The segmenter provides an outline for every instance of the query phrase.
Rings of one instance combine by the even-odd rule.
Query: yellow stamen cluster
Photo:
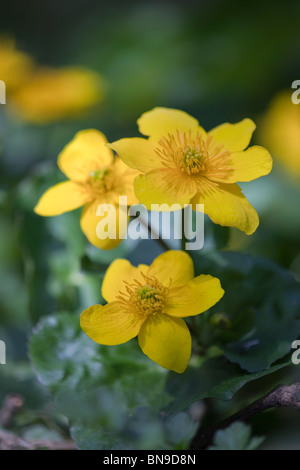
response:
[[[89,172],[89,177],[83,185],[83,190],[89,193],[93,198],[102,195],[111,191],[114,189],[115,183],[113,175],[113,171],[112,167],[106,167],[98,168],[94,169]]]
[[[158,146],[155,151],[159,156],[163,164],[168,168],[173,169],[177,167],[181,172],[191,176],[199,175],[200,176],[224,178],[231,171],[230,166],[230,153],[226,150],[222,149],[222,145],[217,145],[211,136],[204,136],[199,132],[192,134],[190,130],[188,133],[176,131],[176,134],[169,134],[158,142]]]
[[[139,315],[145,316],[152,315],[162,312],[167,294],[169,289],[161,284],[155,277],[149,276],[142,274],[145,284],[135,280],[130,284],[124,281],[126,293],[120,292],[118,299],[126,309]]]

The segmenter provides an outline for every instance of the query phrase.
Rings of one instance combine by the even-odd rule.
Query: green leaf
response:
[[[238,365],[230,363],[225,357],[219,357],[217,358],[209,359],[199,366],[189,366],[187,370],[182,374],[171,373],[168,378],[167,385],[167,389],[170,394],[174,396],[174,400],[166,407],[166,411],[173,413],[177,413],[189,406],[193,402],[207,398],[214,398],[224,400],[230,400],[238,390],[239,390],[247,383],[260,378],[277,371],[291,364],[290,358],[285,362],[273,366],[269,369],[262,371],[250,374],[240,368]]]
[[[33,365],[40,381],[55,393],[77,388],[88,394],[90,390],[100,386],[108,386],[111,393],[122,393],[129,408],[137,406],[152,405],[157,409],[166,402],[167,396],[163,392],[167,372],[142,354],[136,340],[117,346],[102,346],[92,341],[81,329],[78,315],[64,314],[44,318],[34,330],[30,343],[30,354]]]
[[[71,435],[81,450],[127,450],[131,449],[152,450],[162,450],[171,449],[180,450],[187,449],[198,425],[191,418],[187,413],[181,413],[175,416],[163,417],[149,408],[137,408],[134,414],[126,417],[122,424],[114,432],[106,430],[102,427],[91,425],[91,423],[87,426],[81,423],[71,426]]]
[[[122,439],[117,439],[115,433],[108,432],[104,432],[98,429],[92,427],[88,427],[81,424],[78,424],[71,427],[71,435],[77,446],[79,450],[128,450],[128,447],[123,443]]]
[[[81,269],[86,272],[90,272],[95,273],[102,274],[106,271],[110,264],[106,263],[96,262],[91,260],[87,255],[84,255],[81,259]]]
[[[213,443],[214,445],[208,448],[208,450],[254,450],[258,448],[262,443],[264,441],[264,437],[251,437],[251,427],[242,422],[235,422],[225,429],[217,431],[214,436]]]
[[[225,291],[224,297],[211,311],[211,315],[215,313],[225,314],[231,324],[231,328],[219,328],[214,325],[208,326],[206,319],[210,318],[210,314],[205,314],[197,319],[200,335],[202,330],[206,328],[204,341],[215,341],[224,352],[225,356],[231,361],[238,364],[244,369],[250,372],[262,371],[269,368],[272,364],[289,353],[292,341],[300,337],[300,285],[289,272],[269,261],[239,253],[223,252],[213,256],[193,255],[197,274],[210,274],[219,278]],[[200,336],[200,340],[204,337]]]
[[[219,225],[214,224],[208,219],[205,226],[205,239],[206,237],[205,250],[209,245],[210,249],[219,250],[226,248],[229,242],[230,238],[231,229],[228,227],[223,227]]]
[[[59,442],[59,441],[63,440],[63,436],[57,431],[53,429],[50,429],[45,426],[38,424],[33,424],[35,425],[27,426],[25,429],[22,433],[22,438],[23,438],[28,441],[34,440]]]
[[[158,411],[171,399],[165,390],[167,371],[148,359],[141,351],[136,340],[117,346],[102,346],[95,343],[80,329],[79,315],[61,314],[45,318],[35,328],[30,341],[30,356],[35,371],[41,383],[48,387],[54,395],[57,406],[69,419],[72,425],[72,432],[79,448],[111,449],[140,448],[158,448],[161,441],[166,446],[184,445],[184,430],[179,442],[171,444],[166,441],[163,418]],[[191,426],[188,422],[185,429],[189,440]],[[143,413],[147,416],[147,426],[145,426],[145,417]],[[90,442],[90,434],[94,434],[94,438]]]

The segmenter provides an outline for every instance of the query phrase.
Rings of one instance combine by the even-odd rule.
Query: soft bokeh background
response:
[[[156,241],[137,251],[131,242],[124,242],[116,252],[101,252],[88,245],[79,228],[79,211],[55,218],[43,219],[34,214],[32,209],[45,189],[63,179],[56,167],[56,156],[78,130],[91,127],[101,130],[109,140],[138,135],[136,120],[143,112],[155,106],[165,106],[183,109],[198,118],[202,126],[208,129],[225,121],[235,122],[246,117],[252,118],[259,126],[252,142],[264,143],[264,134],[259,132],[270,104],[280,90],[289,90],[293,81],[300,78],[300,37],[299,33],[300,1],[240,2],[220,0],[204,1],[126,1],[72,0],[44,2],[15,0],[1,3],[0,36],[15,37],[17,48],[30,54],[38,64],[52,67],[83,66],[101,74],[106,95],[101,103],[78,116],[42,125],[30,123],[15,115],[10,108],[8,94],[7,105],[0,105],[0,128],[1,146],[0,169],[0,338],[7,343],[7,366],[0,366],[0,403],[7,392],[17,392],[25,396],[27,412],[23,418],[27,424],[36,423],[41,419],[57,420],[62,428],[65,419],[56,412],[47,393],[39,384],[30,369],[27,353],[27,335],[41,317],[59,311],[77,312],[100,300],[100,282],[97,265],[107,265],[115,256],[130,256],[133,261],[151,261],[160,249]],[[300,181],[291,165],[284,165],[284,155],[279,160],[273,152],[275,167],[271,175],[244,186],[245,193],[260,215],[261,223],[256,233],[251,238],[232,229],[229,241],[230,248],[270,258],[300,277]],[[268,448],[300,448],[296,431],[299,421],[291,410],[264,415],[252,421],[257,434],[269,434],[264,446]],[[222,402],[213,409],[212,416],[235,410],[233,406]],[[207,224],[206,250],[211,249],[211,226]],[[239,398],[244,403],[253,396],[253,386]]]

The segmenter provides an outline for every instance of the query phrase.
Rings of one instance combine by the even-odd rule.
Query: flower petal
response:
[[[245,182],[251,181],[262,176],[269,174],[272,169],[273,162],[271,156],[268,151],[264,148],[260,146],[253,146],[244,151],[232,153],[230,156],[231,159],[232,171],[226,179],[226,183]]]
[[[215,223],[224,226],[236,227],[250,236],[257,228],[259,223],[259,219],[256,211],[246,199],[238,185],[234,184],[219,184],[215,186],[212,185],[204,191],[193,198],[192,203],[195,204],[204,204],[204,211],[211,219]]]
[[[291,100],[291,90],[285,90],[276,94],[260,125],[259,138],[260,142],[267,147],[280,163],[282,163],[293,176],[296,175],[299,179],[300,169],[300,106],[295,105]],[[298,90],[293,93],[298,93]]]
[[[91,243],[98,248],[106,250],[115,248],[121,243],[122,239],[119,234],[126,234],[128,221],[127,207],[110,204],[110,213],[105,210],[104,215],[97,215],[97,210],[102,204],[106,204],[106,202],[98,199],[86,205],[82,213],[80,222],[82,230],[90,242]],[[97,229],[99,233],[107,233],[106,238],[102,239],[97,236]],[[108,214],[111,213],[111,219],[108,218]],[[101,227],[101,222],[106,227]],[[119,218],[121,216],[121,223],[120,225]],[[104,218],[108,222],[106,225]]]
[[[189,281],[185,286],[170,289],[167,301],[164,308],[164,313],[176,317],[185,317],[197,315],[206,311],[218,302],[224,296],[224,291],[221,286],[219,279],[208,275],[201,275]]]
[[[158,209],[161,211],[177,210],[184,206],[184,204],[188,204],[197,191],[197,187],[193,184],[187,185],[185,182],[184,176],[178,175],[173,171],[163,169],[161,170],[155,170],[145,175],[140,175],[135,179],[134,186],[137,198],[146,206],[148,210],[158,210],[150,206],[154,204],[158,205],[165,204],[171,207],[174,203],[180,206],[172,208],[167,207]]]
[[[115,259],[111,264],[107,270],[104,277],[102,285],[102,295],[104,299],[108,302],[116,301],[121,292],[126,292],[126,287],[125,283],[131,283],[135,280],[142,282],[144,281],[142,273],[146,274],[149,268],[148,266],[144,265],[140,265],[137,267],[132,266],[128,260],[124,259]]]
[[[149,268],[148,275],[156,277],[163,285],[168,286],[170,285],[170,279],[172,280],[171,287],[182,286],[189,282],[194,276],[194,267],[192,259],[189,254],[183,251],[170,250],[159,255],[153,262]]]
[[[117,190],[113,196],[114,201],[117,205],[120,202],[119,197],[122,196],[127,196],[127,204],[128,206],[140,203],[139,202],[134,191],[134,179],[141,173],[137,170],[133,169],[128,166],[118,157],[116,157],[113,165],[115,182],[117,182],[116,187]]]
[[[104,89],[104,83],[102,79],[98,74],[87,69],[77,67],[51,68],[36,67],[34,71],[28,78],[24,77],[22,85],[18,87],[12,98],[12,103],[15,112],[25,120],[38,124],[50,123],[64,118],[78,116],[82,115],[84,111],[98,103],[103,99]]]
[[[129,167],[137,169],[143,172],[147,172],[152,170],[158,168],[162,167],[161,160],[157,154],[156,154],[154,145],[148,140],[143,138],[125,138],[106,145],[115,151],[120,157]]]
[[[73,139],[63,150],[58,157],[58,165],[62,172],[71,180],[81,182],[86,181],[92,171],[102,168],[113,163],[113,155],[106,145],[106,138],[100,131],[92,129],[78,132]]]
[[[137,121],[140,132],[144,135],[153,137],[155,139],[159,139],[160,137],[175,133],[177,131],[187,131],[199,127],[199,123],[196,119],[185,112],[180,110],[160,107],[157,107],[143,114]]]
[[[87,309],[81,314],[80,323],[82,330],[95,342],[105,345],[116,345],[124,343],[137,336],[144,321],[143,317],[125,312],[119,302],[113,302],[104,306],[100,305],[95,305]]]
[[[48,189],[41,197],[34,209],[37,214],[43,216],[54,216],[59,215],[65,212],[71,211],[80,207],[87,202],[87,196],[82,189],[83,188],[79,185],[70,181],[66,181],[58,184]]]
[[[191,354],[191,336],[188,328],[183,319],[169,317],[168,315],[157,314],[148,316],[142,327],[138,336],[139,344],[144,353],[152,360],[157,363],[162,367],[180,373],[184,372],[188,364]]]
[[[256,127],[254,123],[251,119],[247,118],[235,124],[225,123],[218,126],[210,131],[209,135],[213,136],[214,140],[218,143],[223,145],[225,149],[234,152],[240,151],[246,148],[249,144],[252,135]]]

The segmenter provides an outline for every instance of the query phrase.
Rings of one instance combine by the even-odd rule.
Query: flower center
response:
[[[126,293],[120,292],[118,299],[126,309],[132,312],[133,310],[136,314],[144,316],[153,315],[162,312],[167,294],[169,289],[161,284],[155,277],[149,276],[142,274],[145,284],[135,280],[130,284],[124,281]]]
[[[113,173],[111,168],[105,165],[104,167],[90,171],[88,179],[85,184],[85,189],[90,193],[92,197],[98,196],[108,192],[112,190],[114,186]]]
[[[205,169],[205,158],[207,158],[206,152],[199,145],[194,147],[187,146],[183,151],[183,163],[185,167],[183,171],[185,170],[188,175],[197,174]]]
[[[95,181],[102,180],[104,180],[107,175],[109,174],[109,170],[107,166],[105,166],[101,168],[96,170],[91,171],[90,174],[91,178]]]
[[[199,132],[195,133],[190,132],[177,132],[164,137],[159,142],[155,152],[159,155],[164,166],[171,169],[178,169],[189,176],[202,175],[208,177],[225,178],[231,172],[230,163],[230,152],[223,149],[223,146],[216,143],[210,135],[204,135]]]

